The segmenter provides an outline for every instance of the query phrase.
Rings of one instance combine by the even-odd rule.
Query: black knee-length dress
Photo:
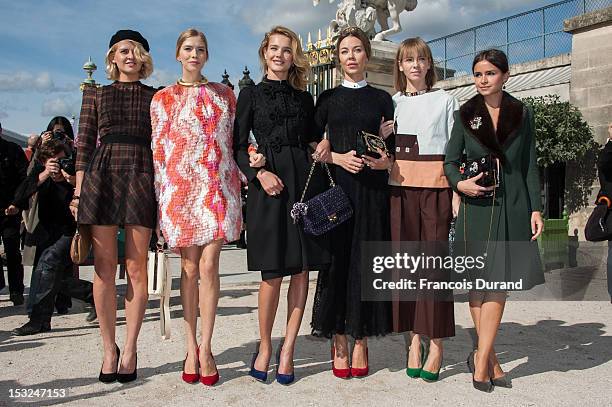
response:
[[[293,204],[299,201],[306,182],[311,163],[307,143],[321,141],[322,133],[316,131],[314,124],[314,101],[308,92],[295,89],[286,81],[273,81],[266,78],[261,83],[243,89],[238,98],[234,128],[234,150],[238,165],[248,179],[247,211],[248,215],[247,230],[248,243],[247,254],[248,270],[261,271],[264,280],[296,274],[304,270],[319,270],[329,264],[328,236],[315,237],[304,233],[299,225],[294,224],[290,214]],[[252,132],[259,150],[266,158],[265,168],[280,178],[284,186],[279,196],[268,196],[256,176],[257,170],[249,166],[248,148],[250,143],[249,136]],[[307,192],[306,200],[325,189],[322,168],[317,168]]]
[[[84,90],[78,131],[76,169],[84,172],[80,195],[78,222],[82,224],[103,225],[136,225],[155,228],[157,210],[154,190],[152,161],[150,104],[156,90],[139,82],[117,82],[98,88],[89,85]]]

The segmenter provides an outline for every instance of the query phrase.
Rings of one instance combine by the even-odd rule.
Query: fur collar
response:
[[[493,154],[499,158],[503,159],[504,155],[504,151],[516,137],[517,132],[523,124],[524,113],[524,104],[520,101],[507,93],[503,92],[498,122],[497,130],[495,133],[492,121],[485,104],[483,96],[479,94],[468,100],[460,109],[460,115],[465,129]]]

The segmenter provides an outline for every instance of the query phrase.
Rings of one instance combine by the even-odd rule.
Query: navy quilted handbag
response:
[[[321,163],[327,173],[330,183],[330,189],[313,197],[304,203],[304,198],[317,162],[315,161],[312,165],[300,201],[294,204],[292,208],[291,213],[294,223],[301,222],[305,233],[317,236],[324,234],[350,218],[354,214],[348,198],[340,186],[335,184],[328,167],[326,163]]]

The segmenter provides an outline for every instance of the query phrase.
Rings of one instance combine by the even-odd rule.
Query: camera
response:
[[[61,169],[70,175],[73,176],[76,174],[75,161],[73,157],[66,157],[58,159],[58,163]]]
[[[63,141],[64,140],[68,137],[66,133],[60,130],[56,130],[52,132],[52,139],[61,140]]]

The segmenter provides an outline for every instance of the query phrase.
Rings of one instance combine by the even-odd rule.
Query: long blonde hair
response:
[[[139,74],[139,79],[144,79],[150,76],[153,72],[153,61],[150,55],[138,41],[127,40],[134,46],[134,56],[137,61],[142,64]],[[120,73],[116,64],[112,62],[118,45],[118,43],[116,43],[107,51],[105,61],[105,68],[108,80],[118,80]]]
[[[288,28],[281,26],[276,26],[266,33],[262,41],[258,52],[261,66],[265,75],[267,72],[267,66],[264,54],[269,44],[270,38],[273,35],[278,34],[287,37],[291,40],[291,46],[293,57],[293,64],[289,70],[287,81],[294,89],[305,90],[309,80],[311,71],[310,65],[308,59],[304,54],[297,34]]]

